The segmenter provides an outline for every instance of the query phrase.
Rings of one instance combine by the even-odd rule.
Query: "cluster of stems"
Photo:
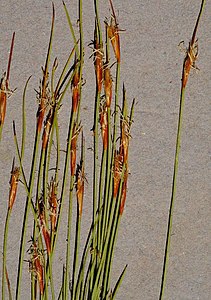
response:
[[[115,286],[111,290],[110,283],[111,271],[118,228],[125,204],[128,174],[128,154],[130,134],[133,116],[134,100],[129,113],[127,108],[126,91],[124,85],[122,91],[122,105],[119,104],[120,68],[120,44],[119,29],[112,1],[109,1],[112,13],[110,21],[105,21],[105,30],[101,29],[99,17],[97,0],[94,1],[95,13],[95,25],[93,47],[94,66],[96,79],[96,92],[94,108],[93,144],[94,151],[93,166],[93,206],[92,221],[85,245],[81,248],[81,229],[85,184],[85,140],[80,119],[80,109],[82,99],[84,56],[82,0],[78,0],[78,33],[74,28],[67,6],[63,3],[72,42],[72,47],[62,70],[58,77],[57,70],[58,62],[55,58],[51,64],[54,35],[55,13],[54,5],[52,5],[52,20],[48,48],[39,88],[36,92],[38,103],[36,115],[36,127],[29,180],[26,176],[24,164],[25,149],[27,145],[26,132],[27,114],[25,110],[26,94],[29,77],[24,88],[22,107],[22,121],[21,146],[16,129],[15,122],[13,122],[14,139],[19,167],[12,166],[8,210],[5,227],[3,257],[2,300],[6,300],[6,283],[8,288],[9,299],[12,295],[8,272],[6,266],[7,243],[9,218],[16,196],[18,182],[20,177],[26,192],[26,197],[21,234],[15,295],[16,300],[22,299],[22,277],[23,265],[27,260],[29,265],[31,290],[29,291],[31,299],[108,299],[114,299],[126,269],[124,268]],[[65,246],[65,263],[63,267],[61,287],[59,291],[55,290],[54,279],[53,261],[62,221],[64,217],[63,210],[64,202],[68,202],[67,227]],[[68,98],[69,106],[69,121],[64,156],[61,156],[59,117],[58,112],[62,113],[61,104]],[[2,131],[5,115],[5,110],[2,103],[6,103],[8,89],[9,73],[14,43],[14,33],[12,41],[7,73],[1,83],[0,106],[0,125]],[[28,228],[31,214],[33,218],[33,225],[30,232],[31,238],[27,244]],[[75,205],[76,206],[75,233],[72,225]],[[79,253],[83,253],[80,260]],[[76,241],[71,245],[72,239]]]

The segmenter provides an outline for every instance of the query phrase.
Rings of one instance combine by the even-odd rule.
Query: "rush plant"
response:
[[[78,31],[75,30],[65,2],[63,3],[72,42],[72,48],[69,52],[61,73],[57,74],[58,60],[54,59],[52,64],[55,18],[55,9],[52,5],[52,19],[50,36],[45,64],[42,70],[42,77],[36,95],[38,102],[36,114],[36,129],[34,137],[30,175],[28,180],[25,173],[24,157],[27,140],[26,132],[27,122],[27,111],[25,110],[26,92],[30,78],[28,78],[24,89],[22,105],[22,122],[21,147],[18,138],[19,133],[13,121],[13,129],[16,154],[19,166],[15,168],[14,161],[11,173],[8,209],[5,226],[3,255],[2,300],[7,299],[6,286],[7,285],[9,298],[21,299],[23,265],[27,259],[29,264],[31,289],[28,293],[28,299],[114,299],[126,270],[125,266],[115,285],[111,287],[111,274],[118,229],[124,209],[126,199],[127,183],[129,171],[128,162],[129,143],[131,136],[131,126],[133,122],[134,99],[130,109],[128,109],[125,86],[120,90],[120,73],[121,55],[119,28],[112,1],[109,1],[112,13],[110,20],[105,21],[103,31],[98,9],[98,1],[94,0],[95,16],[95,26],[92,47],[93,64],[96,82],[95,87],[93,137],[93,199],[92,220],[85,245],[81,245],[81,225],[83,221],[83,202],[87,200],[84,195],[86,178],[85,173],[85,151],[86,147],[80,115],[80,110],[83,92],[86,87],[83,83],[84,55],[86,49],[83,39],[83,27],[82,0],[78,0]],[[20,241],[16,288],[15,296],[12,295],[7,268],[7,244],[9,219],[16,196],[19,177],[26,190],[26,197]],[[65,203],[68,208],[68,216],[66,221],[65,262],[59,290],[55,290],[53,264],[61,228],[61,221],[65,222],[63,211]],[[13,35],[6,79],[1,82],[1,110],[0,121],[1,131],[5,116],[6,98],[8,91],[9,73],[15,34]],[[62,117],[62,103],[71,97],[69,112],[69,123],[67,132],[60,132],[60,121]],[[29,221],[33,215],[33,225],[30,231],[31,238],[29,247],[26,242]],[[61,152],[60,136],[66,134],[65,151]],[[75,205],[77,214],[75,227],[72,226],[73,213]],[[56,147],[56,157],[52,153]],[[72,236],[76,242],[71,243]],[[121,93],[122,101],[119,101]]]

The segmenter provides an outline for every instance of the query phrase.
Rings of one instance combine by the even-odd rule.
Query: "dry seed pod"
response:
[[[13,206],[16,196],[18,183],[20,174],[20,169],[17,167],[13,167],[11,174],[10,183],[9,201],[8,209],[11,210]]]

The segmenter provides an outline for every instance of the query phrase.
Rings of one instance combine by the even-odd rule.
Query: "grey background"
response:
[[[201,1],[182,0],[126,1],[115,0],[114,5],[116,9],[121,29],[127,29],[121,35],[122,57],[121,78],[126,84],[128,99],[136,98],[136,105],[130,152],[130,171],[127,203],[119,232],[114,268],[114,281],[127,262],[128,269],[118,296],[117,300],[136,299],[158,299],[160,284],[172,180],[174,154],[178,115],[181,73],[184,53],[180,52],[177,46],[183,39],[188,46],[199,10]],[[211,299],[211,255],[210,244],[211,240],[210,181],[209,169],[210,165],[210,106],[211,84],[211,3],[207,1],[197,35],[199,39],[199,58],[197,62],[200,71],[192,70],[187,86],[176,202],[174,216],[171,250],[165,299],[176,299],[180,300],[199,299],[206,300]],[[7,112],[2,141],[0,145],[0,244],[1,250],[4,224],[6,214],[10,172],[12,159],[15,154],[12,130],[12,119],[16,121],[19,134],[21,129],[21,100],[24,85],[28,77],[33,74],[27,94],[27,130],[28,142],[24,164],[27,175],[29,171],[35,123],[36,102],[34,88],[38,88],[41,71],[40,67],[44,64],[51,21],[51,1],[18,1],[1,1],[0,18],[0,69],[2,73],[6,68],[12,32],[16,31],[16,36],[10,83],[11,88],[17,87],[17,91],[8,101]],[[87,46],[93,37],[93,28],[94,20],[92,0],[84,0],[84,34],[86,49],[85,58],[87,65],[84,71],[85,84],[82,107],[82,121],[86,135],[87,148],[92,146],[92,137],[90,132],[93,122],[91,117],[94,105],[93,73],[92,60],[88,58],[92,51]],[[21,224],[25,199],[24,190],[20,184],[19,193],[12,214],[8,247],[8,267],[12,286],[14,290]],[[55,0],[56,20],[53,57],[57,56],[61,67],[71,47],[71,43],[62,3]],[[83,228],[88,228],[89,224],[91,178],[90,178],[85,197]],[[54,263],[58,269],[55,276],[59,283],[61,278],[60,271],[64,260],[60,249]],[[102,19],[110,16],[107,1],[99,1]],[[64,105],[61,113],[64,117],[61,126],[65,128],[68,115]],[[66,1],[73,17],[77,6],[71,1]],[[23,299],[27,299],[29,286],[24,280]],[[91,164],[87,163],[86,171],[88,178],[92,177]],[[25,265],[27,279],[28,265]],[[64,235],[65,237],[65,224],[63,224]]]

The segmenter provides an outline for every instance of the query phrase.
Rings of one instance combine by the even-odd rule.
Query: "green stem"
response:
[[[24,256],[25,243],[26,235],[26,230],[28,219],[30,205],[32,197],[33,188],[34,184],[35,172],[37,158],[38,150],[38,146],[40,138],[40,135],[37,131],[36,133],[34,147],[34,148],[31,171],[29,183],[29,192],[27,196],[25,207],[24,217],[23,222],[21,238],[19,256],[18,272],[17,276],[16,293],[16,300],[20,299],[21,280],[22,276],[22,268]]]
[[[11,213],[11,211],[12,210],[8,209],[5,223],[4,235],[3,250],[3,259],[2,276],[2,300],[5,300],[5,283],[6,267],[6,263],[7,247],[8,232],[9,226],[9,221]]]
[[[174,168],[173,177],[171,197],[169,212],[167,229],[165,249],[162,275],[160,291],[159,299],[162,300],[164,296],[164,292],[166,283],[167,275],[167,271],[169,258],[170,246],[172,231],[173,216],[175,199],[176,195],[176,188],[178,172],[179,157],[181,140],[182,124],[185,96],[185,88],[183,80],[182,81],[180,100],[180,104],[178,122],[176,145],[174,164]],[[205,4],[205,0],[202,0],[200,10],[194,29],[191,41],[190,43],[191,47],[194,46],[195,39],[196,37],[196,33],[201,15]],[[187,52],[187,55],[184,61],[182,79],[185,77],[186,69],[186,62],[187,56],[191,54]],[[188,51],[190,50],[189,48]]]
[[[172,231],[173,213],[174,205],[176,194],[176,188],[178,172],[178,167],[180,148],[181,140],[182,122],[184,106],[185,94],[185,90],[183,87],[181,90],[180,105],[179,112],[178,127],[177,132],[176,147],[174,163],[173,181],[172,185],[172,189],[169,213],[167,231],[166,242],[164,258],[163,266],[163,270],[161,284],[160,294],[159,299],[163,299],[165,286],[166,281],[168,264],[170,248],[170,244]]]
[[[70,248],[71,231],[72,213],[72,200],[74,184],[75,176],[71,176],[70,183],[69,202],[68,214],[67,233],[67,237],[66,256],[66,268],[64,282],[64,289],[65,299],[67,299],[69,298],[68,294],[69,288],[69,282],[70,264],[70,252],[71,246]]]

